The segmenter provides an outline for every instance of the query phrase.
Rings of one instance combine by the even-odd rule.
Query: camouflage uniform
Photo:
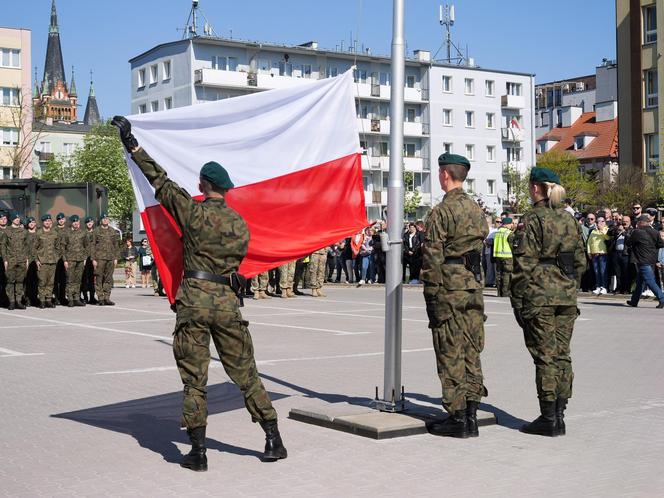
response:
[[[4,266],[4,260],[0,262],[0,306],[6,306],[9,302],[6,290],[7,282],[7,277],[6,272]],[[7,225],[0,225],[0,247],[4,244],[6,233]]]
[[[25,281],[24,290],[26,298],[26,303],[32,305],[36,305],[39,297],[38,292],[38,271],[36,261],[35,251],[37,231],[37,229],[33,232],[26,230],[26,245],[28,254],[29,264],[26,274]]]
[[[282,297],[286,296],[293,296],[292,292],[294,280],[295,273],[296,261],[292,261],[279,266],[280,273],[279,284],[282,293]]]
[[[264,272],[252,278],[251,287],[254,293],[254,299],[264,299],[269,297],[266,293],[269,283],[269,276],[268,272]]]
[[[56,302],[63,304],[67,296],[67,273],[64,266],[64,259],[60,258],[57,263],[55,272],[53,294],[56,298]],[[60,240],[60,246],[63,251],[66,243],[67,230],[66,225],[61,226],[56,224],[55,223],[52,229],[58,233]]]
[[[327,263],[327,248],[323,248],[314,252],[311,256],[308,268],[308,286],[312,289],[322,289],[324,281]]]
[[[109,301],[113,284],[113,274],[118,257],[120,240],[119,234],[114,229],[109,226],[106,229],[99,225],[93,232],[93,239],[90,251],[91,257],[97,264],[94,274],[95,278],[95,289],[98,301]]]
[[[525,344],[533,358],[536,368],[536,381],[538,396],[541,401],[555,401],[557,397],[567,399],[571,397],[573,376],[570,353],[570,344],[574,323],[578,315],[577,302],[577,288],[580,283],[566,276],[556,264],[551,262],[562,252],[573,252],[577,281],[586,269],[586,260],[580,225],[563,210],[549,208],[545,201],[539,201],[523,218],[513,242],[514,268],[511,289],[512,304],[518,317],[523,324]]]
[[[239,386],[243,394],[246,408],[255,422],[277,421],[277,414],[259,377],[255,363],[252,341],[247,325],[240,312],[238,298],[229,286],[212,281],[194,278],[184,278],[176,296],[177,317],[174,335],[173,350],[184,387],[182,426],[192,429],[207,425],[207,386],[210,355],[209,344],[211,336],[227,375]],[[228,208],[224,199],[210,198],[202,202],[193,201],[189,194],[167,178],[166,173],[144,150],[140,149],[131,156],[155,189],[156,198],[173,217],[182,231],[184,269],[202,271],[222,276],[236,272],[247,250],[249,235],[246,223],[236,212]]]
[[[27,232],[21,225],[17,228],[12,225],[5,230],[2,242],[2,255],[3,261],[8,263],[6,274],[7,276],[7,292],[11,306],[13,303],[21,304],[24,296],[24,281],[26,274],[27,264],[29,257],[29,249],[26,253],[27,243]]]
[[[67,299],[74,301],[80,301],[80,292],[84,267],[87,259],[90,253],[89,240],[88,236],[85,230],[71,228],[64,239],[64,260],[68,262],[66,295]]]
[[[466,400],[477,401],[487,394],[484,386],[480,357],[484,344],[484,306],[481,282],[477,282],[472,272],[458,262],[463,255],[471,251],[481,251],[489,229],[479,206],[461,188],[449,190],[439,205],[434,207],[427,219],[423,252],[423,265],[420,278],[424,283],[424,294],[437,362],[438,373],[442,386],[442,400],[444,408],[450,413],[466,409]]]
[[[35,259],[39,263],[38,268],[39,290],[38,289],[39,298],[43,304],[48,303],[52,300],[55,273],[57,262],[61,257],[60,236],[56,229],[52,228],[47,231],[42,228],[37,231],[35,246]]]
[[[95,295],[94,272],[94,268],[91,256],[88,256],[85,262],[82,278],[81,291],[88,303],[95,303],[94,293]],[[85,231],[87,239],[88,248],[91,249],[94,235],[94,228],[88,231],[87,226],[80,229]]]

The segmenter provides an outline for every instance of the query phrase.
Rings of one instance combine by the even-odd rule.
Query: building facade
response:
[[[616,13],[618,76],[619,149],[621,174],[627,176],[634,171],[652,173],[662,169],[661,162],[664,152],[664,144],[660,137],[661,130],[664,130],[664,116],[659,111],[658,94],[664,92],[664,79],[658,76],[664,69],[664,57],[658,39],[664,27],[664,0],[616,0]]]
[[[31,150],[29,143],[32,132],[32,109],[30,101],[31,71],[31,30],[0,27],[0,174],[2,179],[8,179],[18,177],[32,177],[32,170],[30,158]]]
[[[159,45],[131,59],[131,110],[133,114],[155,112],[294,85],[304,80],[332,77],[353,69],[356,85],[356,107],[363,158],[362,162],[367,214],[371,220],[385,217],[389,165],[390,101],[390,58],[382,56],[320,49],[315,41],[294,47],[199,36],[193,38]],[[431,61],[429,51],[416,51],[413,58],[406,59],[404,101],[404,168],[408,175],[407,189],[418,192],[421,200],[417,211],[410,217],[421,218],[442,196],[437,176],[437,156],[447,149],[471,156],[473,177],[468,187],[479,195],[494,209],[501,209],[508,189],[503,180],[503,165],[509,161],[524,169],[526,162],[534,163],[534,146],[532,117],[534,92],[532,75],[490,71],[474,67],[439,64]],[[486,84],[491,86],[490,96],[486,94]],[[471,91],[464,91],[467,84],[473,84]]]

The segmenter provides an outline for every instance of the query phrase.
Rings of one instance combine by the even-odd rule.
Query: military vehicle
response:
[[[0,180],[0,209],[18,211],[23,217],[32,216],[39,220],[42,215],[49,213],[55,218],[57,213],[62,212],[68,217],[75,214],[83,219],[87,216],[91,216],[97,220],[100,214],[108,210],[108,192],[106,187],[92,183],[53,183],[35,179]]]

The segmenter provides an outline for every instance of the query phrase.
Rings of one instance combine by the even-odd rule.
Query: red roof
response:
[[[581,160],[585,160],[605,158],[618,158],[618,118],[600,122],[595,122],[595,112],[583,113],[570,127],[555,128],[538,139],[538,141],[549,140],[559,140],[549,151],[568,152]],[[585,135],[596,136],[585,149],[574,150],[575,136]]]

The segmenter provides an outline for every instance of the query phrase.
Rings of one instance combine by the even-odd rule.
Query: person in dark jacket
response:
[[[654,268],[657,262],[659,248],[664,247],[664,242],[659,236],[658,232],[651,225],[651,218],[646,214],[637,217],[637,227],[629,238],[627,244],[631,251],[633,260],[638,269],[636,285],[631,298],[627,303],[630,307],[637,307],[644,285],[651,289],[659,302],[657,309],[664,309],[664,294],[659,286],[655,283]]]
[[[627,241],[633,230],[631,227],[631,221],[629,216],[623,216],[619,221],[615,221],[615,226],[608,231],[611,237],[607,242],[610,264],[613,273],[616,277],[616,285],[613,293],[627,294],[630,292],[632,281],[629,263],[629,250],[627,245]]]

